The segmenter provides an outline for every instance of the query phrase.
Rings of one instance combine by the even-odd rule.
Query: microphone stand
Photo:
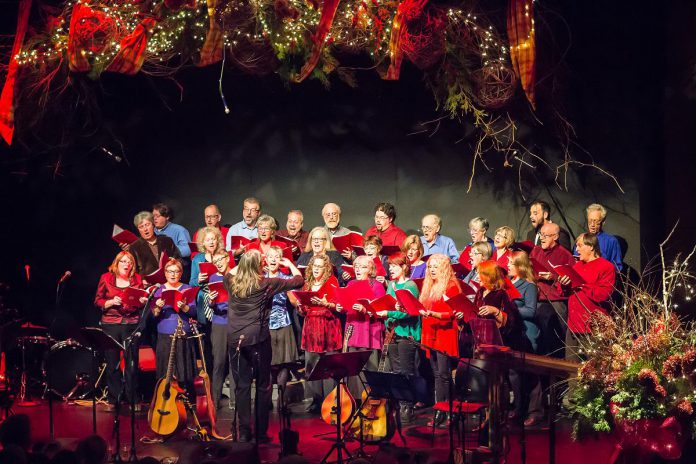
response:
[[[46,390],[48,398],[49,420],[49,432],[51,440],[52,441],[56,440],[55,439],[53,405],[51,378],[50,356],[46,356],[46,370],[47,374],[46,381]],[[59,313],[63,291],[63,278],[60,279],[56,287],[56,292],[54,312],[55,315]],[[55,322],[55,316],[54,317]]]
[[[135,351],[139,347],[139,343],[142,332],[145,328],[147,319],[150,309],[150,305],[159,286],[159,283],[156,288],[151,291],[144,305],[137,325],[133,332],[124,341],[124,354],[129,353],[128,357],[129,361],[127,367],[133,380],[136,378]],[[131,441],[128,462],[138,462],[136,451],[135,426],[136,421],[135,416],[135,401],[137,393],[131,384],[130,399],[130,416],[131,422],[130,427]],[[121,462],[120,458],[115,457],[119,453],[120,443],[120,436],[117,436],[117,449],[114,458],[114,462]],[[122,390],[125,388],[125,378],[124,378]],[[116,414],[116,421],[118,421],[119,414]],[[118,430],[118,424],[114,427]],[[120,397],[118,403],[120,405]]]

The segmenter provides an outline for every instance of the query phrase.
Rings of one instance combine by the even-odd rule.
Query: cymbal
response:
[[[18,327],[18,331],[16,335],[19,337],[28,336],[48,336],[48,329],[47,327],[35,325],[29,322],[27,322]]]
[[[48,328],[44,326],[35,325],[30,322],[26,322],[19,327],[21,328],[39,329],[48,330]]]

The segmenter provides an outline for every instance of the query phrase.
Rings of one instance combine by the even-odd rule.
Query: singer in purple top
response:
[[[174,290],[183,291],[191,286],[180,282],[183,272],[183,266],[179,260],[172,258],[164,266],[165,271],[166,283],[156,290],[154,297],[155,301],[152,312],[157,324],[156,365],[156,374],[158,379],[165,377],[168,365],[172,336],[175,332],[180,317],[183,323],[183,330],[186,336],[176,340],[176,349],[173,373],[181,387],[187,391],[190,399],[195,401],[195,393],[193,389],[193,380],[196,374],[195,340],[186,337],[191,334],[191,323],[195,323],[197,314],[195,300],[189,304],[183,301],[179,301],[176,311],[172,306],[167,305],[161,294],[166,290]]]

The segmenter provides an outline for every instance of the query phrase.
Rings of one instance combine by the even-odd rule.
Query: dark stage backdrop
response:
[[[68,126],[73,134],[81,132],[68,110],[51,118],[45,133],[25,134],[25,141],[31,141],[30,161],[19,161],[22,144],[1,153],[9,159],[1,172],[2,240],[5,249],[0,280],[10,282],[20,295],[15,301],[35,322],[47,324],[57,318],[69,324],[97,323],[99,314],[91,305],[96,282],[118,250],[110,235],[113,222],[132,229],[132,215],[158,201],[170,203],[176,214],[175,221],[193,231],[203,223],[203,207],[211,201],[220,205],[225,223],[240,221],[242,198],[253,194],[262,200],[264,211],[275,216],[283,226],[288,209],[299,208],[305,212],[305,229],[321,224],[321,205],[332,200],[343,207],[343,224],[364,229],[372,223],[374,202],[391,201],[397,206],[397,224],[411,232],[419,227],[422,215],[434,212],[444,217],[443,233],[453,237],[459,249],[468,243],[468,219],[479,215],[489,218],[492,230],[507,224],[524,236],[529,227],[526,203],[537,196],[558,205],[552,217],[577,236],[584,228],[583,208],[596,201],[610,209],[606,230],[625,239],[627,265],[638,269],[641,258],[641,237],[649,236],[652,245],[665,227],[661,220],[653,227],[641,226],[640,217],[647,204],[659,218],[664,176],[659,161],[661,150],[660,115],[662,72],[643,74],[641,79],[624,79],[624,73],[637,70],[645,52],[662,59],[663,41],[614,28],[611,22],[628,14],[637,31],[653,22],[646,14],[603,5],[605,16],[568,4],[564,6],[573,36],[573,45],[553,78],[547,78],[540,84],[549,88],[563,82],[563,93],[554,95],[577,129],[577,140],[602,165],[616,174],[626,193],[620,193],[612,181],[589,168],[568,175],[566,191],[553,184],[554,175],[536,161],[537,170],[526,170],[520,192],[516,169],[503,169],[500,156],[490,157],[490,173],[479,163],[471,193],[466,193],[472,161],[468,128],[444,119],[437,131],[424,132],[419,123],[437,118],[432,98],[417,72],[406,66],[401,82],[388,82],[362,76],[357,90],[336,81],[329,92],[313,81],[286,89],[276,77],[254,78],[227,73],[224,88],[232,112],[225,116],[217,90],[218,67],[183,72],[177,78],[184,91],[173,80],[105,75],[98,84],[81,80],[75,84],[98,91],[102,128],[67,140],[61,149],[42,147],[38,139],[58,140],[53,132]],[[552,123],[533,133],[522,125],[521,135],[527,145],[552,157],[561,155],[551,137]],[[53,307],[55,283],[66,269],[73,271],[59,315]],[[126,158],[118,164],[95,147],[103,147]],[[31,267],[31,281],[26,283],[25,264]],[[56,170],[56,153],[65,156]],[[606,33],[610,28],[616,36],[609,40]]]

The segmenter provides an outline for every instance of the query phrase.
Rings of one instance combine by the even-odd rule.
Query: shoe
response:
[[[271,437],[266,434],[263,434],[258,437],[258,444],[266,444],[271,442],[272,441]]]
[[[319,413],[321,411],[321,407],[318,403],[314,402],[313,402],[305,409],[307,413],[315,414]]]
[[[439,411],[436,411],[433,420],[427,426],[439,428],[444,426],[445,425],[448,418],[446,412],[437,410]]]
[[[532,427],[540,425],[543,423],[543,418],[539,417],[529,416],[524,422],[524,426],[527,427]]]

